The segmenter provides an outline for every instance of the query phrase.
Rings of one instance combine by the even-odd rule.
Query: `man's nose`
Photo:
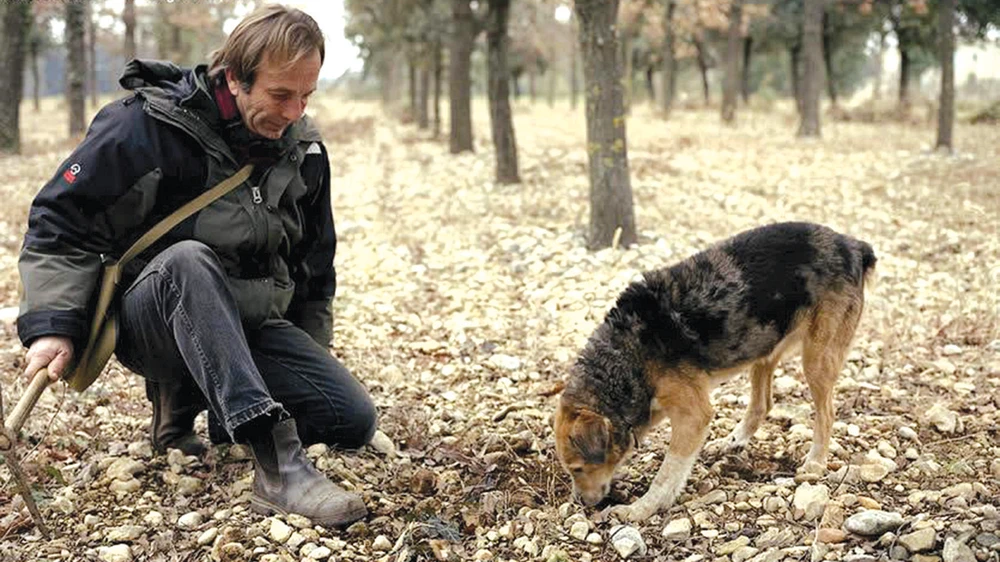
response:
[[[304,113],[306,102],[303,100],[290,100],[284,104],[282,108],[282,116],[286,121],[291,122],[297,121]]]

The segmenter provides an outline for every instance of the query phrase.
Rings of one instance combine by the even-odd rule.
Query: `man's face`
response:
[[[322,62],[318,50],[290,65],[273,62],[266,54],[256,72],[256,80],[249,91],[245,91],[230,70],[226,69],[226,76],[229,89],[234,96],[245,126],[250,132],[269,139],[279,139],[287,127],[299,119],[304,113],[309,96],[315,91]]]

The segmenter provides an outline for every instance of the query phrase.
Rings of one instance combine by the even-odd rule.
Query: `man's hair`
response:
[[[318,51],[322,62],[325,56],[324,37],[316,21],[303,11],[278,4],[266,4],[250,14],[237,25],[221,47],[212,53],[209,73],[213,74],[229,68],[245,90],[250,90],[255,80],[257,71],[266,55],[273,62],[292,64],[314,51]]]

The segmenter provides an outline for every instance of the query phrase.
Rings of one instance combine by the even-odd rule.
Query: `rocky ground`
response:
[[[797,142],[790,112],[743,113],[736,128],[722,128],[714,111],[684,111],[665,122],[647,108],[637,108],[628,125],[630,165],[641,241],[637,247],[588,253],[584,246],[588,194],[583,117],[565,107],[517,105],[515,111],[523,185],[494,186],[486,112],[477,106],[477,153],[449,156],[446,144],[381,113],[374,105],[327,97],[312,106],[330,141],[339,242],[334,352],[368,385],[380,409],[380,432],[372,445],[354,453],[310,447],[318,468],[365,498],[371,516],[347,529],[323,529],[300,517],[260,518],[247,509],[251,469],[243,447],[218,447],[205,462],[177,454],[153,456],[146,435],[150,411],[139,380],[115,364],[83,395],[56,386],[43,397],[25,428],[18,449],[53,538],[42,537],[0,468],[0,560],[386,560],[662,560],[746,562],[801,560],[964,562],[1000,560],[1000,297],[1000,129],[959,125],[955,157],[926,152],[934,131],[910,125],[825,123],[823,142]],[[548,395],[622,288],[642,271],[671,263],[746,227],[787,219],[819,221],[869,241],[878,253],[880,275],[837,389],[837,417],[829,476],[816,482],[796,482],[793,473],[810,440],[811,410],[797,360],[786,361],[775,376],[776,407],[748,449],[737,455],[700,459],[677,505],[643,523],[621,526],[569,501],[569,482],[555,462],[548,419],[556,399]],[[0,306],[17,306],[16,256],[31,196],[73,147],[64,134],[65,115],[53,103],[43,117],[26,111],[26,156],[0,158],[0,190],[7,205],[0,213]],[[644,492],[663,457],[670,426],[653,431],[617,479],[611,499],[628,503]],[[0,325],[0,380],[7,409],[20,394],[23,353],[9,320]],[[746,403],[747,380],[739,377],[716,392],[711,438],[722,437],[736,424]]]

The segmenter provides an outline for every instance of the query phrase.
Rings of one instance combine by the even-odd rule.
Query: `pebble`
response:
[[[867,510],[855,514],[849,517],[844,523],[844,529],[852,533],[863,536],[879,536],[899,528],[904,522],[902,515],[895,512],[888,512],[877,510]]]
[[[731,556],[732,562],[744,562],[752,558],[759,553],[759,549],[748,546],[743,546],[734,551]]]
[[[313,525],[310,519],[298,514],[291,513],[286,516],[288,524],[295,527],[299,529],[307,529],[312,527]]]
[[[803,518],[808,521],[814,520],[818,518],[822,515],[829,500],[829,490],[827,486],[823,484],[814,485],[807,482],[801,484],[796,488],[793,500],[794,514],[796,518]]]
[[[899,428],[898,433],[901,438],[905,439],[910,441],[919,442],[919,438],[917,432],[912,428],[908,426],[903,426]]]
[[[770,527],[763,533],[754,540],[754,545],[761,550],[766,550],[772,548],[783,548],[796,543],[798,539],[794,531],[786,528]]]
[[[194,495],[199,492],[202,486],[202,482],[200,479],[190,476],[183,476],[178,480],[176,491],[179,496],[189,496]]]
[[[726,556],[731,554],[740,548],[748,546],[750,543],[749,537],[745,536],[740,536],[735,539],[724,543],[716,547],[715,554],[721,556]]]
[[[292,533],[292,528],[287,525],[279,519],[274,518],[270,520],[270,526],[268,532],[270,538],[277,543],[282,544],[288,540]]]
[[[631,526],[617,525],[610,530],[610,541],[613,547],[622,559],[627,559],[635,554],[639,557],[645,556],[647,551],[647,547],[638,530]]]
[[[136,492],[141,488],[141,484],[138,479],[132,478],[128,480],[113,480],[109,486],[109,489],[113,492],[126,494]]]
[[[123,526],[113,527],[107,530],[105,537],[109,542],[131,542],[143,535],[145,531],[145,528],[134,525],[125,525]]]
[[[207,545],[211,543],[215,540],[219,533],[218,528],[213,527],[206,530],[198,537],[197,542],[198,545],[203,546]]]
[[[115,459],[108,467],[106,473],[109,478],[116,480],[127,481],[133,479],[134,475],[144,471],[146,465],[136,460],[128,457]]]
[[[922,552],[933,549],[936,543],[936,531],[932,526],[903,535],[899,536],[899,543],[907,549],[910,553]]]
[[[816,541],[822,543],[840,543],[845,541],[848,535],[845,531],[839,529],[829,528],[821,528],[817,530]]]
[[[593,532],[588,534],[585,540],[588,544],[600,545],[604,543],[603,537],[599,534],[601,533]]]
[[[944,562],[977,562],[977,559],[971,548],[963,542],[958,540],[953,537],[948,537],[945,541],[942,553]]]
[[[377,452],[389,457],[396,457],[397,453],[396,448],[392,440],[385,433],[380,430],[377,430],[369,443]]]
[[[132,554],[129,546],[125,544],[119,544],[108,547],[103,546],[98,548],[98,557],[104,562],[128,562],[132,560]]]
[[[473,556],[473,560],[477,562],[485,562],[493,560],[494,556],[491,551],[484,549],[480,549],[475,552]]]
[[[319,546],[311,551],[308,555],[309,558],[316,560],[323,560],[327,559],[332,555],[332,551],[328,547],[324,546]]]
[[[147,513],[143,519],[143,521],[149,525],[154,527],[159,526],[164,522],[164,516],[159,512],[154,510]]]
[[[934,426],[939,432],[948,434],[958,432],[962,429],[961,425],[961,421],[957,413],[950,410],[940,403],[936,403],[925,413],[924,418],[926,422]]]
[[[178,519],[177,524],[178,527],[185,530],[190,530],[200,525],[203,521],[203,516],[198,512],[190,512],[183,515]]]
[[[374,540],[372,544],[372,549],[378,551],[390,551],[393,545],[391,541],[384,535],[378,535]]]
[[[573,538],[581,541],[585,540],[590,530],[588,523],[580,521],[573,523],[570,529],[569,534]]]
[[[692,526],[690,519],[686,518],[671,520],[664,528],[661,534],[662,537],[669,540],[684,541],[690,538]]]

